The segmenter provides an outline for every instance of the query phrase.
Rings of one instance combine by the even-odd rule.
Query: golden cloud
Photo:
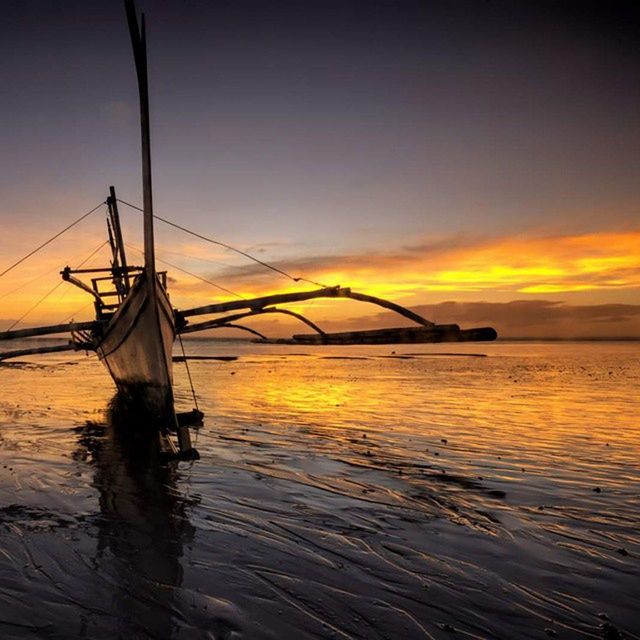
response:
[[[368,291],[375,295],[402,297],[415,296],[428,292],[505,292],[537,294],[640,287],[640,231],[629,231],[535,238],[514,237],[462,242],[454,237],[449,244],[444,240],[408,247],[396,252],[317,256],[277,262],[275,266],[281,270],[331,285],[338,284]],[[282,282],[257,264],[239,268],[223,269],[209,275],[246,295],[258,295],[281,288]]]
[[[411,305],[442,301],[454,297],[469,300],[471,296],[495,301],[524,296],[594,292],[594,303],[598,292],[640,288],[640,230],[541,237],[522,236],[481,239],[458,237],[432,239],[386,252],[366,252],[338,255],[307,256],[272,262],[280,270],[328,285],[337,284]],[[245,297],[288,291],[297,291],[315,286],[307,282],[294,283],[259,265],[232,266],[224,259],[213,264],[196,251],[186,260],[177,253],[165,254],[159,249],[158,257],[195,275],[159,263],[171,273],[171,294],[174,305],[183,308],[233,298],[232,294],[216,288],[216,284]],[[82,292],[66,284],[29,316],[31,322],[60,321],[63,315],[74,313],[87,300]],[[38,292],[29,287],[4,297],[3,318],[18,318],[52,284],[37,281]],[[331,318],[346,318],[353,310],[353,304],[318,300],[305,304]],[[35,262],[19,279],[13,275],[2,282],[1,296],[43,269],[43,263]],[[259,258],[269,261],[268,253]],[[85,314],[92,314],[89,303]]]

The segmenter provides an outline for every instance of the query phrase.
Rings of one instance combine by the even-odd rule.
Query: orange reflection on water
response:
[[[305,589],[300,601],[309,602],[321,588],[344,625],[377,588],[376,598],[402,597],[403,606],[428,607],[423,585],[442,592],[452,612],[482,609],[504,621],[508,609],[535,611],[541,621],[558,615],[557,598],[564,597],[570,620],[619,603],[632,612],[635,559],[640,548],[637,532],[637,497],[640,484],[640,407],[635,390],[640,368],[636,344],[520,344],[336,347],[264,346],[233,342],[186,341],[187,353],[241,356],[237,362],[192,361],[191,370],[206,425],[193,437],[202,459],[164,478],[109,437],[103,414],[114,388],[97,360],[80,356],[42,358],[39,365],[0,365],[0,452],[2,459],[0,498],[10,507],[0,511],[9,524],[0,560],[17,606],[12,613],[21,624],[32,624],[35,614],[24,605],[32,595],[42,604],[42,616],[62,626],[70,598],[93,610],[110,602],[105,625],[119,625],[127,611],[136,610],[136,625],[191,624],[211,630],[213,618],[234,630],[252,622],[227,604],[240,602],[255,612],[271,611],[278,621],[288,603],[264,598],[264,574]],[[176,396],[179,410],[192,408],[185,367],[176,364]],[[559,591],[552,608],[534,589],[551,577]],[[53,597],[48,580],[32,580],[42,565],[56,579]],[[608,588],[595,593],[593,571],[606,572]],[[345,597],[345,574],[352,598],[347,612],[339,609]],[[401,614],[389,623],[395,629],[407,618]],[[481,608],[478,598],[500,594]],[[306,617],[296,620],[297,629],[305,629]]]

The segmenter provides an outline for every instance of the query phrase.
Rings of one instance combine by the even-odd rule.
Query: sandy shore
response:
[[[640,362],[635,345],[500,345],[474,350],[487,358],[408,356],[417,349],[357,348],[348,352],[308,350],[197,343],[197,353],[237,353],[237,363],[196,362],[191,365],[206,423],[196,438],[202,461],[172,469],[140,464],[141,453],[115,435],[104,412],[113,390],[98,363],[81,358],[51,359],[40,365],[0,366],[0,572],[0,629],[4,638],[128,637],[221,638],[639,638],[636,609],[640,594],[639,488],[640,407],[633,392],[640,377]],[[177,364],[179,403],[190,409],[186,380]]]

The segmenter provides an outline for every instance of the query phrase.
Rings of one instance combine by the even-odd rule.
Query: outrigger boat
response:
[[[224,327],[238,328],[256,335],[259,342],[281,342],[297,344],[383,344],[449,342],[495,340],[498,334],[490,327],[461,330],[457,324],[437,325],[401,305],[339,286],[213,304],[178,311],[172,307],[167,290],[167,273],[156,271],[152,186],[146,44],[144,14],[139,25],[133,0],[124,0],[137,74],[140,103],[144,242],[144,264],[136,267],[128,264],[119,216],[118,199],[113,185],[106,200],[108,240],[112,251],[111,266],[103,268],[65,268],[61,273],[63,280],[80,288],[94,298],[95,320],[0,332],[0,340],[11,340],[36,336],[70,333],[69,344],[12,350],[0,354],[0,360],[37,354],[79,350],[94,351],[108,370],[122,398],[136,409],[136,415],[144,416],[145,426],[160,434],[176,456],[185,459],[199,457],[191,443],[189,427],[202,420],[198,410],[182,414],[176,414],[173,391],[172,348],[178,335]],[[375,304],[408,318],[419,326],[330,334],[299,313],[275,306],[320,298],[345,298]],[[296,335],[288,340],[270,340],[260,332],[236,322],[256,315],[279,313],[294,317],[309,326],[315,333]],[[188,317],[213,314],[212,319],[190,325]],[[80,279],[79,275],[91,275],[91,286]],[[172,432],[177,434],[177,448],[168,435]]]

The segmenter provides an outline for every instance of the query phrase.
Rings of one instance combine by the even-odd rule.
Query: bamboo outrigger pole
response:
[[[287,314],[296,318],[309,326],[316,333],[295,335],[289,340],[278,339],[274,342],[296,344],[376,344],[490,341],[497,339],[495,329],[488,327],[484,327],[462,330],[457,324],[439,325],[400,305],[387,300],[353,291],[349,288],[335,286],[305,292],[278,294],[251,299],[218,303],[176,312],[179,334],[189,333],[232,326],[235,321],[265,314],[278,313]],[[277,308],[272,305],[300,302],[316,298],[345,298],[373,304],[394,312],[416,323],[418,327],[396,327],[381,329],[335,333],[326,333],[312,321],[300,314],[286,309]],[[188,317],[210,314],[227,314],[213,319],[189,325]],[[247,311],[229,315],[229,312],[243,309]],[[255,333],[257,332],[241,325],[239,328]],[[263,342],[271,341],[259,335]]]
[[[96,325],[96,321],[86,321],[88,322],[69,323],[22,329],[0,332],[0,340],[9,340],[46,335],[66,333],[79,330],[92,330]]]
[[[220,303],[184,310],[177,312],[178,316],[183,319],[191,316],[224,313],[230,311],[249,308],[253,311],[261,310],[270,305],[300,302],[317,298],[347,298],[377,305],[395,312],[425,327],[431,327],[435,324],[407,308],[387,300],[365,294],[355,292],[346,287],[334,286],[305,292],[277,294],[258,298]]]
[[[0,362],[9,359],[32,355],[37,355],[79,350],[81,349],[72,342],[67,343],[69,344],[56,345],[44,347],[39,347],[15,350],[4,352],[0,352]]]
[[[326,334],[318,325],[301,314],[285,309],[281,309],[273,307],[259,310],[254,310],[242,313],[225,316],[211,320],[189,325],[179,331],[182,334],[189,333],[226,326],[233,326],[229,324],[238,320],[264,314],[284,314],[295,318],[306,324],[318,334],[322,335]],[[248,330],[245,326],[240,328]],[[259,337],[265,337],[260,334]]]

